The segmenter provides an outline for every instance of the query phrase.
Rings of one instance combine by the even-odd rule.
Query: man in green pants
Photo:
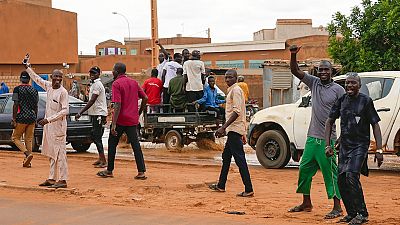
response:
[[[336,152],[330,157],[325,156],[325,142],[324,138],[325,128],[325,121],[327,120],[330,110],[336,101],[338,99],[345,94],[345,89],[331,80],[332,68],[330,61],[321,61],[318,68],[318,77],[312,76],[300,70],[298,66],[296,56],[301,47],[293,46],[290,47],[291,57],[290,65],[292,73],[309,87],[311,91],[312,107],[312,114],[305,147],[303,155],[300,163],[298,184],[297,193],[303,193],[303,203],[290,209],[289,212],[310,212],[313,206],[311,201],[310,192],[312,179],[319,168],[323,175],[328,199],[334,199],[334,204],[333,209],[324,217],[327,219],[337,218],[343,214],[340,203],[341,198],[337,182],[337,171]],[[332,145],[336,139],[335,126],[330,139]]]

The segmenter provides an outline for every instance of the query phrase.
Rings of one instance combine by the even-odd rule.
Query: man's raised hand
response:
[[[292,54],[297,54],[300,50],[302,46],[292,45],[289,47],[289,49]]]
[[[30,64],[29,60],[30,62],[30,57],[29,53],[27,53],[24,58],[22,62],[22,63],[26,68],[30,67]]]

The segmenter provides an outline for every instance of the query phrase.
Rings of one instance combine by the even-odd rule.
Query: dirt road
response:
[[[215,193],[208,190],[205,183],[217,181],[220,169],[219,165],[187,165],[183,163],[172,163],[146,162],[149,179],[142,181],[133,180],[133,176],[137,173],[134,160],[117,160],[113,178],[104,179],[94,176],[98,170],[90,166],[95,157],[89,154],[79,155],[68,155],[70,174],[69,189],[65,191],[49,191],[37,187],[38,183],[46,179],[48,171],[48,162],[46,158],[36,154],[33,161],[33,167],[29,169],[21,167],[22,157],[19,152],[10,152],[0,151],[0,171],[4,171],[0,174],[0,199],[7,199],[49,204],[68,202],[76,207],[100,207],[112,205],[121,207],[121,210],[138,210],[142,209],[161,210],[167,210],[168,215],[190,217],[201,214],[229,221],[256,224],[334,224],[336,220],[325,221],[322,217],[332,208],[332,202],[327,200],[321,173],[317,174],[313,182],[312,197],[314,205],[313,211],[309,213],[288,213],[287,209],[299,203],[301,196],[295,193],[298,169],[266,170],[259,166],[249,167],[255,191],[255,198],[235,198],[236,193],[243,191],[241,180],[236,166],[232,166],[227,185],[227,193]],[[370,214],[370,224],[400,224],[398,213],[400,209],[400,173],[373,171],[369,178],[362,178],[367,204]],[[225,211],[244,211],[246,215],[227,215]]]

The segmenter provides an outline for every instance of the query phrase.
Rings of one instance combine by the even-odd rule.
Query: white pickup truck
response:
[[[304,149],[308,129],[311,117],[311,107],[312,101],[310,92],[295,103],[276,106],[264,109],[256,113],[250,122],[247,136],[249,145],[256,150],[256,154],[259,161],[265,168],[282,168],[287,165],[291,157],[296,161],[299,161]],[[381,119],[380,125],[381,129],[384,149],[384,153],[400,155],[400,118],[399,114],[400,104],[400,71],[380,71],[378,72],[371,72],[359,73],[362,83],[360,91],[373,99],[375,107]],[[343,75],[332,78],[336,82],[344,87],[344,83],[346,77]],[[371,131],[371,139],[370,151],[375,148],[374,138]],[[337,119],[337,133],[340,134],[340,129],[339,122]]]

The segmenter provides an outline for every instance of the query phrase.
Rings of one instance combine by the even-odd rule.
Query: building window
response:
[[[121,48],[120,51],[121,56],[122,55],[126,55],[126,49],[125,48]]]
[[[130,55],[137,55],[137,49],[131,49],[130,51]]]
[[[105,49],[103,48],[99,48],[98,53],[99,56],[105,55]]]
[[[264,63],[264,60],[249,60],[249,68],[257,69],[261,67],[260,66]]]
[[[204,65],[207,67],[211,67],[212,63],[211,61],[204,61]]]
[[[240,68],[240,69],[244,68],[244,60],[233,60],[229,61],[216,61],[216,66],[220,68]]]

